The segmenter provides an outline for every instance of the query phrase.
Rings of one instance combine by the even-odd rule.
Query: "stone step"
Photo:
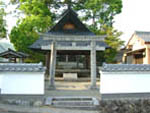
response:
[[[47,98],[45,102],[45,105],[50,105],[56,107],[72,108],[93,108],[99,105],[99,100],[95,98],[91,97],[50,97],[52,98]]]
[[[79,101],[86,100],[91,100],[92,102],[93,98],[91,97],[84,97],[80,96],[82,97],[78,97],[72,96],[74,97],[53,97],[53,100],[58,101],[64,101],[62,100],[67,101],[73,100],[71,101],[76,101],[81,100]]]
[[[68,106],[58,105],[53,105],[53,107],[60,108],[78,108],[82,109],[83,108],[90,109],[90,110],[95,108],[97,107],[92,105],[90,106],[81,106],[75,105],[77,106],[70,106],[72,105]]]
[[[59,106],[63,105],[61,106],[92,106],[93,105],[93,101],[54,101],[53,100],[52,105],[57,106],[57,105]]]

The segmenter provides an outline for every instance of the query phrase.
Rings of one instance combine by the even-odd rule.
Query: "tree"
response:
[[[104,52],[100,52],[102,53],[98,54],[98,59],[100,56],[100,59],[105,59],[105,62],[109,63],[113,63],[115,62],[114,59],[116,55],[118,50],[124,43],[125,42],[121,40],[120,41],[119,36],[123,33],[119,32],[113,28],[114,18],[114,16],[120,13],[121,13],[122,5],[122,0],[79,0],[79,3],[76,4],[75,9],[76,9],[81,12],[85,13],[86,14],[82,16],[82,20],[86,22],[84,23],[90,23],[87,21],[91,21],[91,24],[86,25],[90,28],[88,29],[92,30],[95,34],[100,35],[107,35],[107,37],[105,40],[105,41],[111,48],[108,49]]]
[[[62,0],[64,1],[60,0],[11,0],[12,3],[17,3],[22,7],[24,7],[20,9],[22,10],[26,13],[28,13],[35,12],[36,8],[32,9],[34,4],[29,4],[33,2],[36,4],[37,2],[44,3],[49,9],[52,15],[51,16],[53,17],[54,21],[57,19],[56,16],[59,15],[58,11],[62,12],[59,9],[69,4],[75,10],[84,14],[80,17],[86,22],[92,19],[92,22],[90,26],[92,25],[93,26],[96,28],[96,27],[103,26],[105,24],[112,27],[113,23],[114,16],[120,13],[121,13],[122,5],[122,0]],[[27,5],[24,5],[25,4]]]
[[[0,38],[6,38],[7,33],[6,26],[6,22],[4,18],[6,14],[4,9],[5,5],[1,0],[0,1]]]
[[[26,52],[30,53],[27,47],[31,44],[37,39],[38,39],[38,32],[44,32],[48,29],[53,25],[54,25],[56,21],[60,15],[62,11],[58,10],[63,8],[67,5],[71,5],[72,8],[81,14],[80,18],[85,22],[91,31],[92,31],[96,34],[107,34],[108,36],[106,39],[106,43],[111,46],[114,45],[111,43],[116,43],[117,40],[120,48],[120,44],[122,44],[119,39],[117,39],[120,33],[113,29],[114,17],[116,15],[120,13],[121,13],[122,4],[122,0],[71,0],[63,0],[65,1],[59,0],[11,0],[12,3],[18,3],[19,8],[18,9],[22,11],[25,15],[25,18],[19,20],[17,26],[13,28],[10,35],[10,39],[12,43],[14,43],[15,48],[18,50],[23,50]],[[90,21],[91,24],[87,24]],[[111,33],[107,32],[111,30]],[[111,40],[113,42],[111,42],[107,40]]]
[[[123,41],[118,37],[121,36],[122,32],[119,32],[112,27],[106,26],[107,25],[103,26],[103,30],[99,31],[102,32],[99,34],[105,34],[108,36],[105,38],[105,42],[112,48],[107,49],[104,53],[104,58],[106,59],[105,62],[110,63],[115,63],[115,60],[114,59],[118,51],[121,47],[122,45],[123,47],[124,41]]]
[[[37,62],[42,60],[42,55],[31,51],[31,50],[27,48],[40,37],[39,36],[38,33],[47,31],[47,30],[51,24],[51,12],[50,14],[49,10],[45,4],[41,2],[35,1],[37,0],[32,0],[32,2],[21,2],[20,8],[19,9],[24,13],[26,17],[22,19],[19,19],[16,26],[11,30],[10,36],[10,40],[14,45],[15,49],[18,51],[22,51],[31,55],[31,59],[29,60],[28,58],[28,62]]]

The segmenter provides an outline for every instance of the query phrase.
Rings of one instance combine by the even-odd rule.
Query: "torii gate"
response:
[[[51,44],[42,46],[42,50],[51,50],[50,59],[51,57],[50,62],[50,86],[51,88],[55,88],[55,82],[54,77],[55,79],[56,62],[57,50],[64,50],[62,51],[73,50],[79,51],[81,50],[90,51],[90,55],[91,57],[90,61],[91,67],[91,89],[97,88],[96,87],[96,71],[97,73],[96,68],[97,70],[96,65],[96,51],[104,51],[105,49],[105,47],[103,47],[96,45],[96,42],[103,41],[104,41],[105,36],[68,36],[70,35],[66,36],[61,36],[49,35],[43,34],[42,37],[43,35],[43,40],[51,40]],[[70,41],[72,42],[72,46],[60,46],[60,45],[56,43],[60,41],[66,41],[64,42]],[[85,47],[81,46],[76,46],[76,42],[77,44],[79,40],[81,42],[89,41],[90,43],[90,45]]]

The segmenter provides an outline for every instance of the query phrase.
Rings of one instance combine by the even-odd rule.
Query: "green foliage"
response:
[[[97,57],[108,63],[113,63],[115,62],[114,59],[116,55],[118,50],[124,43],[124,41],[121,41],[119,38],[119,36],[123,33],[119,32],[113,28],[114,18],[114,16],[120,13],[121,13],[122,5],[122,0],[78,0],[78,3],[75,5],[74,6],[75,9],[84,13],[86,14],[82,16],[82,20],[86,22],[84,23],[90,23],[87,21],[91,21],[92,23],[87,25],[91,31],[98,35],[107,35],[107,37],[105,40],[105,41],[111,48],[108,49],[104,52],[98,53],[98,55]]]
[[[117,53],[117,52],[121,47],[122,45],[123,47],[124,41],[123,41],[118,37],[121,36],[122,32],[119,32],[112,27],[106,26],[107,25],[103,26],[103,30],[101,30],[100,34],[106,34],[107,36],[105,39],[106,44],[110,46],[112,48],[107,49],[104,54],[105,60],[106,58],[105,62],[110,63],[115,63],[114,59]]]
[[[116,55],[118,50],[124,43],[124,42],[119,39],[119,36],[123,33],[119,32],[113,28],[114,18],[114,16],[120,13],[121,13],[122,5],[122,0],[78,0],[79,3],[75,5],[74,6],[75,9],[84,13],[86,14],[82,16],[82,20],[86,22],[84,23],[90,23],[87,21],[92,21],[90,22],[92,23],[87,25],[91,31],[98,35],[107,35],[107,37],[105,40],[105,41],[111,48],[108,49],[104,52],[100,52],[97,57],[108,63],[113,63],[115,62],[114,59]]]
[[[104,26],[102,25],[112,26],[113,22],[114,16],[120,13],[121,13],[122,5],[122,0],[77,0],[79,1],[75,3],[77,4],[73,6],[76,6],[74,7],[75,9],[80,11],[80,10],[84,13],[86,14],[81,18],[86,22],[90,20],[93,22],[91,23],[93,24],[89,25],[93,27],[93,29],[99,29],[99,28]]]
[[[6,14],[4,8],[5,4],[0,0],[0,38],[6,38],[7,31],[6,28],[6,22],[4,18]]]
[[[27,62],[37,62],[42,61],[44,56],[38,53],[31,51],[28,47],[39,38],[39,32],[43,32],[47,31],[47,30],[51,24],[51,12],[50,14],[49,10],[45,4],[39,1],[37,3],[36,0],[31,1],[33,2],[29,2],[29,1],[22,3],[22,1],[19,9],[24,12],[24,13],[26,16],[25,18],[18,20],[17,24],[18,25],[12,28],[10,35],[10,40],[14,45],[16,50],[18,51],[22,51],[26,53],[30,54],[31,58],[32,59],[27,59]]]
[[[30,1],[26,0],[26,2],[23,2],[23,0],[22,1],[19,9],[25,13],[27,15],[36,15],[41,16],[39,15],[44,16],[50,15],[49,9],[48,8],[44,3],[39,0],[31,0],[33,1],[28,0]]]
[[[123,42],[120,38],[117,37],[121,36],[122,32],[119,32],[112,27],[106,26],[107,25],[103,26],[103,28],[100,32],[100,34],[106,34],[107,36],[105,40],[106,43],[111,47],[117,50],[124,44],[124,40]]]

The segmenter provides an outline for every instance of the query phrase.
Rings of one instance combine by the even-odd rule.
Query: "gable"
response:
[[[140,37],[134,33],[131,38],[130,38],[128,43],[127,44],[126,48],[131,50],[135,50],[140,49],[145,47],[145,41]]]
[[[66,10],[63,15],[59,22],[48,32],[62,32],[68,34],[66,33],[75,32],[80,32],[78,33],[83,32],[87,32],[89,34],[95,34],[91,32],[80,20],[77,16],[77,14],[70,8]]]

